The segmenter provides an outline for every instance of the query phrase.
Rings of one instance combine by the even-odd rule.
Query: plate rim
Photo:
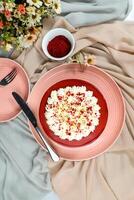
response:
[[[17,62],[16,61],[9,58],[4,58],[0,57],[0,61],[1,59],[6,60],[7,60],[7,61],[15,63],[17,66],[17,67],[21,68],[26,77],[26,78],[28,82],[28,95],[26,101],[27,102],[30,95],[30,81],[28,75],[25,70],[22,66],[22,65]],[[6,120],[0,120],[0,124],[4,123],[9,122],[15,119],[23,112],[21,108],[21,110],[19,112],[12,117]]]

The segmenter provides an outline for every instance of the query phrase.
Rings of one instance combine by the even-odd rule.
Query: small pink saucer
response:
[[[57,67],[49,71],[44,75],[40,79],[33,88],[28,100],[29,105],[35,114],[37,118],[39,127],[40,127],[46,138],[50,144],[55,150],[61,158],[68,160],[74,160],[78,161],[90,159],[99,155],[106,151],[112,144],[116,141],[120,134],[124,123],[125,117],[125,106],[123,97],[119,88],[113,79],[106,73],[98,68],[94,66],[90,66],[85,68],[84,72],[81,72],[81,68],[79,64],[65,64]],[[43,96],[48,89],[55,84],[59,82],[68,79],[77,79],[88,82],[98,89],[104,98],[106,102],[108,111],[108,117],[106,125],[99,137],[92,142],[86,143],[85,145],[74,147],[66,146],[55,141],[46,134],[40,122],[39,115],[39,110]],[[30,123],[29,125],[31,130],[37,142],[44,148],[43,144],[38,135],[34,130]]]
[[[19,93],[25,100],[27,100],[29,93],[29,82],[28,77],[26,73],[21,66],[16,62],[10,59],[4,58],[0,58],[0,80],[5,77],[8,73],[12,71],[13,67],[17,69],[17,74],[13,81],[9,84],[5,86],[0,86],[0,122],[5,122],[14,118],[18,115],[21,109],[15,101],[12,95],[12,92],[15,91]]]

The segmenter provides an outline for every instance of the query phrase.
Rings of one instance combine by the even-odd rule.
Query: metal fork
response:
[[[15,68],[13,68],[13,70],[0,81],[0,85],[3,86],[7,85],[8,84],[16,77],[17,73],[17,69]]]

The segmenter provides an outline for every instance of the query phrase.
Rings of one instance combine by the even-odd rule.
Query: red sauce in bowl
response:
[[[59,58],[66,56],[70,51],[71,49],[71,44],[69,40],[64,36],[62,35],[58,35],[60,36],[57,36],[51,40],[48,44],[47,49],[50,55],[54,57]]]

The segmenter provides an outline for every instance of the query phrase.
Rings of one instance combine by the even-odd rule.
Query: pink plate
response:
[[[80,65],[76,64],[64,64],[53,69],[48,72],[43,76],[41,78],[34,87],[29,97],[28,102],[30,106],[34,112],[37,118],[40,127],[45,136],[48,141],[56,151],[63,159],[70,160],[86,160],[95,157],[104,152],[113,144],[120,134],[125,118],[125,107],[123,98],[121,92],[119,88],[112,78],[106,73],[96,67],[92,66],[87,67],[82,73],[81,70]],[[73,147],[64,145],[59,143],[55,141],[46,134],[40,122],[39,117],[39,110],[42,98],[48,89],[55,84],[59,82],[68,79],[77,79],[88,82],[94,86],[101,93],[105,100],[107,105],[108,113],[108,117],[106,125],[100,136],[91,143],[87,143],[81,146],[77,146]],[[32,132],[37,142],[43,147],[43,144],[31,125],[29,124]]]
[[[17,74],[13,81],[9,84],[5,86],[0,86],[0,106],[1,104],[0,113],[0,122],[5,122],[14,118],[18,115],[21,109],[20,108],[13,98],[12,95],[12,91],[16,91],[17,92],[26,100],[27,100],[29,92],[29,83],[28,78],[25,72],[21,66],[16,62],[12,60],[5,58],[0,58],[0,80],[4,77],[5,77],[15,66],[17,70]]]

